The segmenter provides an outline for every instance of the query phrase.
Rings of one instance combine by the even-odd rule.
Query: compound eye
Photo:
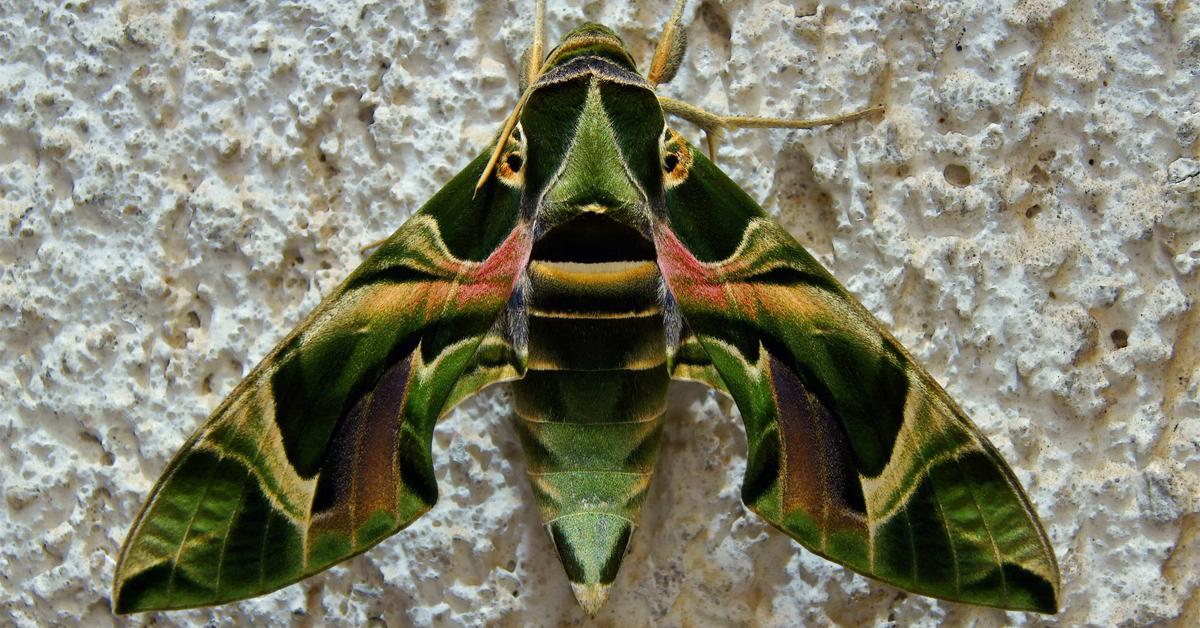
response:
[[[692,154],[689,146],[677,132],[669,128],[664,131],[663,139],[660,146],[661,164],[664,174],[664,185],[668,189],[680,184],[687,178],[692,162]]]
[[[519,173],[523,165],[523,158],[519,153],[514,151],[507,154],[505,158],[505,164],[509,170],[510,170],[514,173]]]
[[[524,184],[523,168],[525,157],[525,140],[520,124],[514,130],[505,151],[496,168],[497,177],[503,183],[512,187],[520,187]]]

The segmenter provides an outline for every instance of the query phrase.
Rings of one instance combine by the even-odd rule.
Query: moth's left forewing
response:
[[[185,444],[154,487],[123,546],[114,578],[114,610],[119,613],[211,605],[258,595],[285,586],[365,550],[415,520],[433,505],[437,491],[431,460],[431,431],[448,406],[492,381],[512,376],[521,368],[494,332],[530,250],[530,234],[518,218],[519,192],[497,180],[475,195],[473,185],[486,163],[486,153],[473,162],[384,243],[256,367]]]
[[[690,338],[704,349],[711,369],[682,341],[676,353],[691,356],[679,374],[715,372],[737,404],[745,421],[749,450],[743,497],[748,507],[816,553],[878,579],[924,595],[1002,608],[1056,612],[1059,580],[1054,554],[1029,502],[1008,466],[944,391],[843,287],[740,189],[694,148],[678,142],[676,163],[689,166],[667,174],[664,214],[655,226],[655,242],[661,271]]]

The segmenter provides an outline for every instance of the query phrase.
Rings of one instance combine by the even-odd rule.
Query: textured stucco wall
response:
[[[599,624],[674,625],[924,622],[1139,624],[1200,617],[1200,309],[1200,5],[1194,2],[974,1],[789,2],[693,0],[687,10],[691,48],[684,69],[665,92],[713,110],[787,116],[830,115],[882,101],[889,109],[882,120],[804,132],[746,131],[730,135],[718,161],[880,317],[964,406],[1018,472],[1046,525],[1063,570],[1064,612],[1052,619],[937,602],[869,581],[808,553],[743,509],[738,496],[746,442],[731,404],[692,384],[674,388],[663,456],[643,521]],[[111,623],[109,591],[115,556],[136,509],[176,448],[253,364],[359,262],[359,247],[388,234],[486,143],[516,99],[516,59],[530,38],[532,2],[438,1],[0,1],[0,546],[0,623]],[[436,432],[441,502],[428,516],[361,557],[274,595],[220,608],[133,618],[165,625],[249,620],[404,625],[585,623],[537,518],[502,390],[493,389],[456,410]],[[585,19],[609,24],[646,60],[670,2],[550,1],[547,30],[552,39]]]

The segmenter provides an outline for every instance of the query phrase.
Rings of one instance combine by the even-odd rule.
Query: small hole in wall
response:
[[[1032,219],[1041,212],[1041,206],[1036,204],[1029,207],[1025,212],[1025,217]]]
[[[1047,186],[1050,182],[1050,177],[1040,165],[1035,164],[1031,169],[1029,173],[1029,180],[1033,183],[1040,186]]]
[[[964,166],[957,164],[950,164],[944,168],[943,174],[946,181],[954,185],[962,187],[970,185],[971,181],[969,170]]]
[[[1120,349],[1128,347],[1128,333],[1122,329],[1115,329],[1110,334],[1112,342],[1116,348]]]
[[[372,104],[368,105],[360,106],[357,116],[358,120],[369,126],[373,124],[375,120],[375,112],[378,105]]]

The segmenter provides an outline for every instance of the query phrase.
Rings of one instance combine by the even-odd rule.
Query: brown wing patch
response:
[[[353,531],[355,536],[372,514],[380,512],[391,514],[396,510],[398,488],[401,484],[398,455],[402,411],[409,384],[412,358],[410,354],[385,372],[373,390],[362,397],[341,421],[331,439],[326,460],[314,495],[312,532],[316,533]]]
[[[831,412],[814,393],[808,390],[792,370],[773,356],[769,359],[770,378],[778,414],[782,455],[780,474],[781,508],[784,514],[800,509],[810,514],[819,524],[824,539],[832,529],[851,529],[866,530],[865,502],[860,481],[854,470],[845,436]]]

